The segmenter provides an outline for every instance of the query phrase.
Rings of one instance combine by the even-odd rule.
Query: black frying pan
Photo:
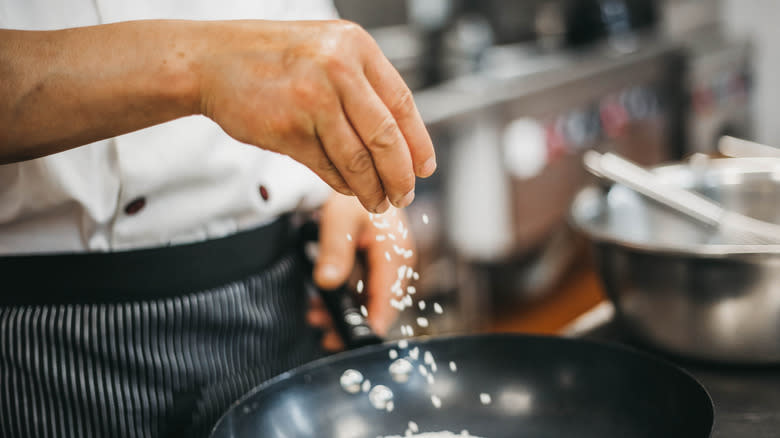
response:
[[[434,385],[429,385],[420,373],[415,370],[407,383],[395,383],[388,371],[390,349],[398,349],[397,343],[369,346],[316,361],[280,376],[257,388],[234,406],[220,421],[212,433],[212,438],[372,438],[388,435],[403,435],[410,420],[416,422],[421,432],[468,430],[473,435],[488,438],[526,437],[533,438],[606,438],[610,437],[631,438],[704,438],[710,435],[713,422],[713,408],[708,394],[691,376],[665,362],[627,348],[581,340],[517,335],[483,335],[411,341],[402,354],[416,347],[432,353],[438,366]],[[374,384],[384,384],[394,392],[394,410],[390,412],[375,410],[365,393],[350,394],[342,389],[339,379],[345,369],[357,369]],[[441,396],[441,408],[435,408],[430,400],[431,393]],[[492,403],[483,406],[479,395],[484,392],[491,395]],[[457,372],[450,371],[448,361],[456,361]]]

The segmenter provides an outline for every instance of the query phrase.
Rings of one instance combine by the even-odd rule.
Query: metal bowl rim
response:
[[[630,241],[615,236],[611,233],[598,231],[584,223],[575,213],[575,206],[583,202],[583,198],[595,190],[599,190],[597,184],[590,184],[578,192],[569,211],[569,223],[577,230],[582,232],[594,241],[611,244],[635,251],[673,256],[679,256],[709,258],[744,259],[753,256],[780,255],[780,244],[762,245],[718,244],[684,244],[680,245],[660,244]],[[737,169],[741,173],[776,172],[780,174],[780,159],[770,158],[717,158],[708,160],[707,165],[710,170],[717,170],[725,168]],[[675,163],[656,166],[651,168],[653,172],[661,174],[678,172],[691,169],[689,163]]]

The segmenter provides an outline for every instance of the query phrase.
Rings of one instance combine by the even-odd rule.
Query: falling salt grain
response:
[[[362,386],[362,390],[363,392],[367,392],[371,389],[371,385],[370,380],[366,379],[363,383]]]
[[[398,347],[402,349],[406,349],[408,346],[408,341],[404,340],[400,340],[398,343]]]
[[[411,295],[414,295],[416,292],[416,288],[413,286],[408,286],[407,289],[407,293]]]
[[[416,321],[419,327],[425,328],[429,326],[429,322],[427,318],[423,317],[418,317]]]
[[[487,405],[491,403],[492,401],[490,394],[486,393],[481,393],[480,396],[480,400],[483,405]]]
[[[351,234],[347,233],[346,236],[348,241],[352,241],[352,237]]]
[[[393,398],[393,394],[391,390],[387,387],[383,385],[376,385],[369,393],[369,400],[374,408],[381,410],[387,409],[389,403],[391,403]]]
[[[421,300],[418,302],[418,306],[421,311],[425,310],[426,306],[426,304],[424,300]]]
[[[418,364],[418,370],[422,376],[426,376],[428,375],[428,371],[426,367],[424,365],[420,364],[419,366]]]
[[[393,361],[388,369],[394,381],[401,383],[408,381],[410,375],[414,369],[413,365],[407,360],[403,358],[401,358]]]
[[[392,400],[387,403],[386,408],[387,412],[392,412],[394,409],[394,403]]]
[[[414,272],[412,268],[408,268],[406,272],[406,278],[409,279],[414,275]]]
[[[429,223],[429,219],[427,214],[423,214],[422,216],[422,220],[424,224],[428,224]]]
[[[402,234],[402,239],[407,239],[408,233],[408,229],[405,229]]]
[[[441,407],[441,400],[438,396],[434,395],[431,396],[431,401],[434,407],[438,409],[439,408]]]
[[[398,353],[395,349],[391,349],[389,352],[389,355],[390,359],[394,360],[395,359],[398,357]]]
[[[344,372],[340,378],[340,383],[342,387],[345,391],[349,393],[354,394],[358,393],[361,389],[361,384],[363,381],[363,376],[358,370],[349,369]]]
[[[389,239],[395,241],[396,239],[395,235],[392,233],[388,233],[388,238],[391,238]]]
[[[384,241],[386,240],[386,236],[384,235],[376,235],[376,241]]]
[[[402,265],[398,268],[397,272],[397,276],[399,279],[403,278],[406,274],[407,269],[407,265]]]
[[[427,382],[429,385],[433,385],[435,383],[435,379],[433,375],[434,374],[428,374],[426,377]]]
[[[368,313],[367,309],[365,305],[361,305],[360,308],[361,313],[364,317],[368,317]]]
[[[411,250],[407,250],[404,254],[404,258],[408,259],[412,257],[413,255],[413,251]]]
[[[457,366],[455,362],[451,361],[449,363],[449,367],[452,372],[456,372],[457,370]]]
[[[418,425],[413,421],[410,421],[408,424],[408,428],[411,432],[416,433],[419,431]]]
[[[358,293],[362,293],[364,289],[364,284],[363,280],[359,280],[357,283],[356,289]]]
[[[419,280],[419,273],[415,272],[413,274],[413,279],[415,280]]]
[[[425,364],[430,364],[434,362],[434,360],[433,355],[429,352],[431,351],[426,351],[424,354],[423,358],[425,358],[423,360]]]
[[[434,303],[433,307],[436,314],[441,314],[443,313],[443,309],[439,303]]]
[[[412,296],[407,295],[403,297],[402,302],[406,307],[410,307],[413,305],[413,301],[411,297]]]
[[[417,360],[419,356],[419,348],[417,347],[413,348],[415,349],[410,350],[409,355],[413,360]]]
[[[391,257],[389,252],[386,251],[385,253],[385,257],[387,261],[391,261]]]

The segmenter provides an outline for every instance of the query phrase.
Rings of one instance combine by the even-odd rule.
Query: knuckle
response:
[[[367,146],[373,149],[382,150],[389,149],[396,145],[400,139],[400,133],[395,120],[391,115],[388,115],[374,130],[369,139]]]
[[[357,173],[364,173],[368,171],[373,168],[373,161],[371,156],[369,152],[365,149],[361,149],[352,155],[348,163],[347,168],[350,172]]]
[[[292,86],[292,92],[298,102],[312,103],[317,97],[317,88],[313,81],[305,80],[300,80],[295,82]]]
[[[341,19],[336,21],[336,24],[338,28],[340,33],[345,37],[351,39],[362,40],[368,36],[368,32],[361,26],[353,21]]]
[[[415,107],[412,93],[407,87],[403,87],[403,89],[398,92],[396,97],[392,102],[389,108],[393,115],[398,119],[406,118],[412,115]]]

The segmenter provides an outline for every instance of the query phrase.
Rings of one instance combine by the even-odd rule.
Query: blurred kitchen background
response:
[[[433,178],[419,182],[416,201],[408,210],[420,257],[417,299],[441,303],[446,312],[438,316],[427,306],[431,326],[422,329],[412,322],[417,312],[406,312],[399,324],[411,324],[419,334],[509,330],[544,333],[559,332],[604,300],[584,239],[572,231],[567,222],[569,206],[576,192],[591,180],[581,166],[581,156],[587,149],[613,150],[645,165],[680,159],[696,152],[716,154],[716,140],[724,133],[780,146],[780,124],[773,121],[780,109],[780,50],[774,45],[780,38],[780,1],[763,0],[335,0],[341,16],[366,26],[415,92],[416,101],[435,141],[440,169]],[[431,219],[427,225],[421,221],[423,212]]]

